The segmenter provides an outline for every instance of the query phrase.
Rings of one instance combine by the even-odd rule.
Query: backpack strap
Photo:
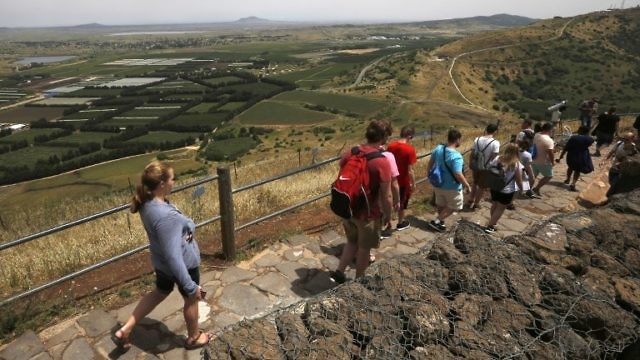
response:
[[[454,173],[453,172],[449,166],[446,160],[446,150],[447,148],[445,144],[441,144],[443,149],[443,163],[453,179],[453,180],[456,184],[460,184],[459,183],[455,177]]]
[[[364,155],[365,159],[368,161],[377,158],[384,157],[384,156],[381,151],[377,150],[376,151],[372,151],[365,154]],[[361,150],[360,146],[354,146],[351,150],[351,155],[358,155],[365,152]]]

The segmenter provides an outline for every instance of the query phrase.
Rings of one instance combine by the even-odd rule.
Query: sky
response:
[[[38,27],[98,23],[107,25],[160,24],[221,22],[232,21],[245,17],[254,16],[271,20],[294,21],[382,22],[420,21],[466,17],[504,13],[535,18],[549,18],[555,16],[571,16],[621,6],[623,0],[278,0],[82,0],[0,0],[0,27]],[[640,0],[625,0],[625,7],[638,6]]]

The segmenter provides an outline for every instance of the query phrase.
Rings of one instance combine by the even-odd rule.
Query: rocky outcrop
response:
[[[306,301],[260,319],[242,322],[228,329],[210,344],[209,353],[213,359],[446,359],[462,358],[485,359],[505,358],[528,359],[638,359],[640,347],[640,190],[613,198],[608,206],[581,212],[557,216],[518,235],[499,240],[483,233],[476,224],[461,221],[453,232],[436,240],[432,248],[373,265],[365,278],[338,287]]]

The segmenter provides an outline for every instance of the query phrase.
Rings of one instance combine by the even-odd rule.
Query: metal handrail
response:
[[[244,185],[232,190],[232,193],[237,193],[251,189],[267,183],[282,179],[302,172],[323,166],[329,163],[334,162],[340,159],[342,157],[338,156],[308,166],[295,169],[286,172],[282,174],[261,180],[251,184]]]
[[[59,284],[127,257],[147,249],[149,245],[144,245],[67,275],[50,282],[11,297],[0,301],[1,306]],[[0,245],[0,251],[7,248],[45,236],[50,234],[124,210],[129,208],[129,204],[124,204],[117,207],[95,214],[34,234]],[[314,169],[339,160],[342,157],[338,156],[305,167],[299,168],[250,184],[242,186],[232,190],[232,194],[247,190],[309,170]],[[329,196],[331,192],[326,192],[298,203],[248,222],[235,228],[234,231],[239,231],[248,227],[281,215]],[[218,175],[207,177],[173,189],[171,193],[174,193],[218,179]],[[221,219],[222,215],[217,215],[212,218],[204,221],[196,225],[197,228],[210,224]],[[416,156],[420,159],[430,156],[431,152]],[[417,180],[417,183],[422,183],[426,178]],[[463,155],[471,151],[468,150],[462,153]]]
[[[91,221],[128,209],[130,205],[128,204],[123,204],[116,207],[72,221],[20,238],[12,241],[0,244],[0,251],[34,240],[38,238],[56,233],[66,229],[72,227]],[[217,175],[204,178],[182,186],[177,187],[172,190],[172,193],[180,192],[186,189],[200,185],[218,179]]]

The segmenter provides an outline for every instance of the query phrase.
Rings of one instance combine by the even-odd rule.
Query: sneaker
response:
[[[532,190],[532,196],[530,197],[538,199],[542,199],[541,192],[540,194],[539,190]]]
[[[577,191],[575,185],[573,185],[573,184],[569,186],[569,191],[575,192]]]
[[[564,184],[568,184],[566,185],[570,184],[570,180],[568,179],[567,178],[564,182]]]
[[[346,278],[343,272],[342,272],[338,270],[334,270],[336,271],[331,271],[329,272],[329,276],[331,281],[338,284],[342,284],[346,282]]]
[[[487,227],[483,227],[485,228],[483,229],[485,233],[490,234],[494,233],[496,231],[495,227],[491,226],[485,226]]]
[[[515,205],[512,203],[511,203],[507,205],[506,208],[508,210],[515,210]]]
[[[446,226],[442,222],[434,220],[433,220],[428,223],[428,224],[431,228],[439,232],[443,232],[446,231]]]
[[[392,236],[392,230],[390,226],[389,227],[382,230],[380,236],[381,240],[382,239],[388,238]]]
[[[396,229],[399,231],[404,230],[410,227],[410,223],[405,219],[397,224]]]

